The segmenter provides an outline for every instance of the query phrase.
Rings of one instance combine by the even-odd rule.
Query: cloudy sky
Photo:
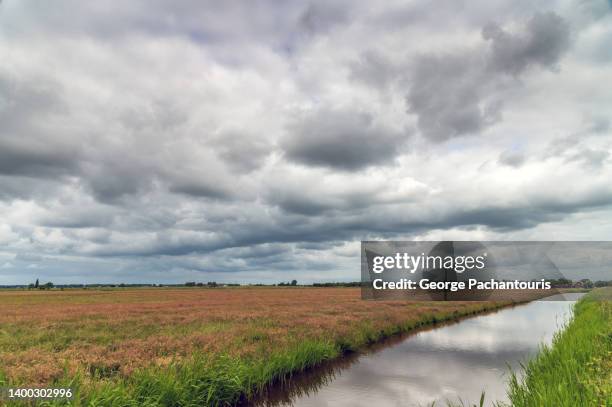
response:
[[[612,7],[607,0],[528,1],[524,0],[357,1],[351,0],[280,1],[172,1],[142,0],[101,2],[2,0],[0,4],[0,284],[28,283],[37,278],[58,283],[224,281],[229,282],[330,281],[359,279],[359,241],[371,239],[608,240],[612,235]]]

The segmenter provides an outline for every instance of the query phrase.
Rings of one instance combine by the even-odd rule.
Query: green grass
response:
[[[534,407],[547,406],[564,407],[593,406],[612,406],[612,301],[612,288],[596,289],[575,304],[573,318],[562,331],[555,335],[551,346],[544,346],[539,353],[524,366],[524,377],[520,378],[513,374],[510,381],[508,395],[513,407]]]
[[[79,406],[231,406],[246,398],[251,398],[271,383],[284,380],[292,374],[376,342],[385,337],[414,329],[418,327],[459,317],[460,313],[441,311],[422,316],[422,318],[380,330],[367,323],[362,324],[350,334],[335,340],[321,338],[301,342],[294,346],[263,352],[261,356],[241,358],[224,355],[198,354],[187,360],[178,360],[169,366],[142,368],[126,379],[101,369],[93,374],[65,375],[49,387],[70,387],[76,392],[73,401],[52,401],[35,404],[39,406],[74,405]],[[525,374],[523,378],[513,376],[510,383],[509,396],[513,406],[612,406],[611,376],[612,354],[612,308],[609,300],[612,289],[594,290],[576,305],[573,318],[564,330],[556,335],[551,347],[543,347],[540,353],[524,366]],[[265,335],[260,326],[245,337],[252,342],[259,342]],[[12,385],[3,374],[0,365],[0,387]],[[467,311],[473,314],[491,306],[483,304],[483,308]]]
[[[370,324],[363,323],[348,336],[336,340],[324,339],[308,340],[286,349],[275,349],[260,356],[241,358],[224,355],[194,355],[189,361],[179,360],[167,367],[150,367],[139,370],[127,378],[121,378],[103,369],[94,372],[94,378],[84,375],[66,376],[48,387],[69,387],[74,389],[75,397],[70,401],[51,401],[35,404],[39,406],[58,406],[63,405],[86,406],[185,406],[231,406],[244,399],[249,399],[259,393],[269,384],[284,380],[292,374],[317,365],[327,360],[336,358],[347,352],[355,351],[389,336],[409,331],[422,326],[454,319],[463,316],[501,307],[508,304],[496,304],[490,303],[468,309],[464,311],[438,312],[422,315],[420,319],[389,327],[383,330],[377,329]],[[17,385],[3,378],[0,366],[0,387]],[[249,338],[256,342],[262,334],[255,330]]]

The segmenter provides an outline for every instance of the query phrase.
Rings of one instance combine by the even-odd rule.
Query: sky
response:
[[[0,2],[0,284],[27,284],[36,279],[57,283],[163,283],[202,282],[357,281],[360,277],[360,240],[609,240],[612,230],[612,3],[604,0],[527,1],[523,0],[357,1],[353,0],[273,1],[118,0],[105,2],[4,0]]]

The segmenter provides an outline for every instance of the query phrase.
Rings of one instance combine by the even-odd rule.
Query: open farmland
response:
[[[403,301],[362,301],[359,288],[257,288],[69,290],[61,291],[0,291],[0,384],[39,386],[68,383],[77,390],[77,402],[120,400],[125,405],[144,403],[161,404],[178,403],[231,404],[254,393],[267,382],[365,345],[386,336],[439,320],[443,320],[499,306],[491,303],[461,303],[453,302],[411,303]]]

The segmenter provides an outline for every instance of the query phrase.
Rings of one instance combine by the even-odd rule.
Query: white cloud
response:
[[[155,1],[109,2],[94,4],[66,0],[43,6],[33,1],[4,0],[0,5],[0,232],[2,264],[11,264],[11,273],[0,271],[0,283],[25,283],[37,276],[59,282],[224,280],[228,281],[355,280],[359,276],[356,241],[373,238],[448,239],[560,238],[600,239],[612,230],[607,218],[612,201],[611,120],[612,96],[604,84],[612,82],[609,54],[602,45],[609,43],[609,16],[603,16],[594,3],[568,1],[539,5],[524,1],[475,2],[460,8],[453,0],[434,6],[427,2],[355,3],[332,5],[322,1],[301,3],[187,2],[176,5]],[[568,26],[571,40],[557,42],[552,54],[537,35]],[[432,72],[421,63],[428,58],[448,63],[423,87]],[[452,61],[463,61],[464,49],[474,58],[457,74]],[[477,62],[490,61],[496,72]]]

